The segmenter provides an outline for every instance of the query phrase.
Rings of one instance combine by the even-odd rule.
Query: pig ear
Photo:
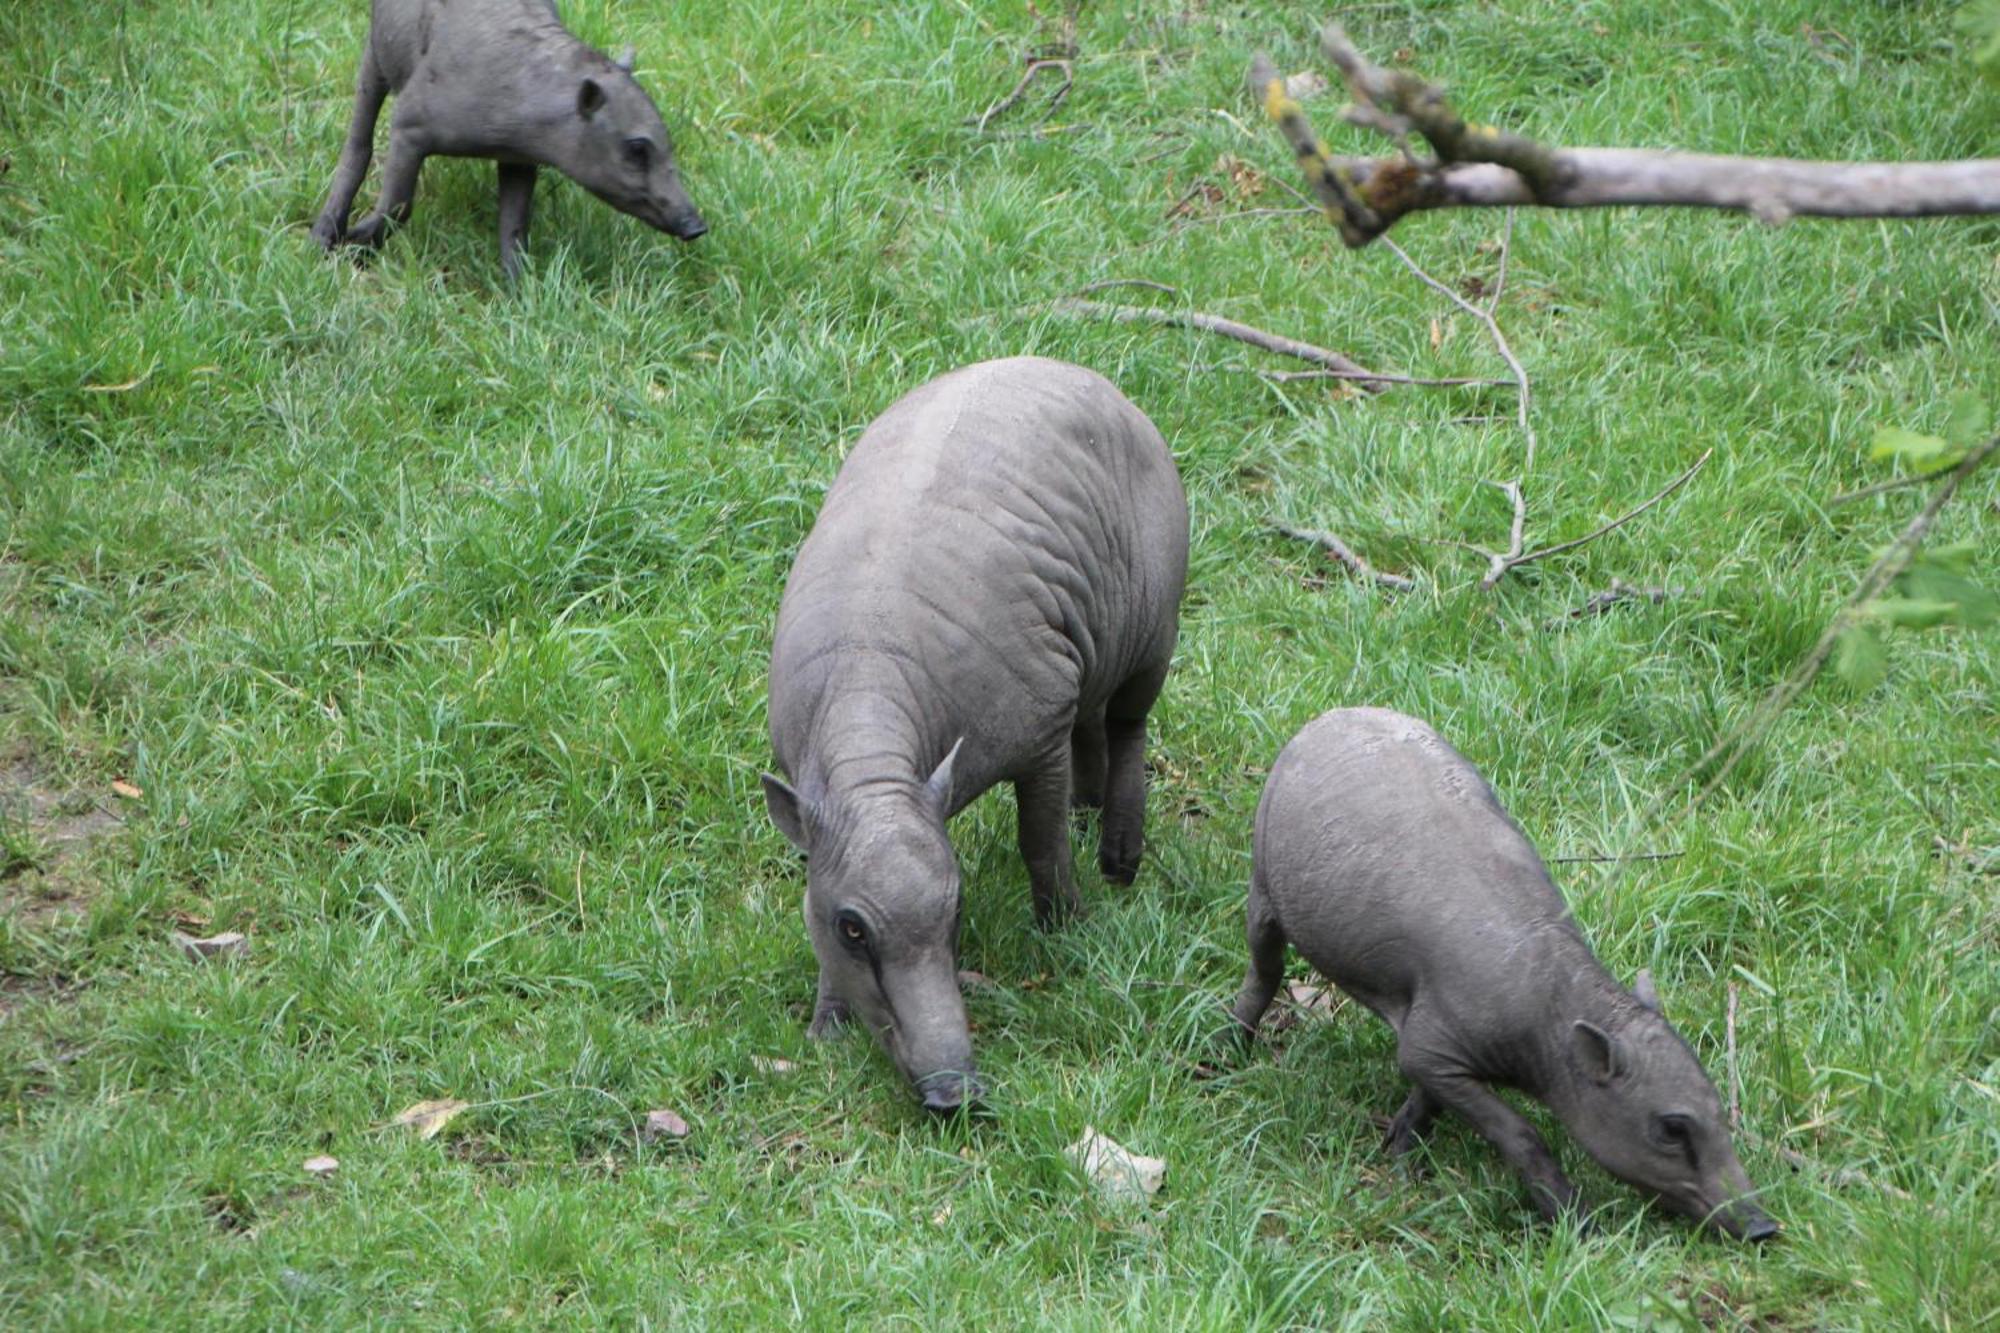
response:
[[[585,76],[578,88],[577,109],[580,118],[589,119],[606,103],[607,96],[602,86],[594,79]]]
[[[799,852],[809,852],[807,830],[808,812],[804,803],[790,786],[776,776],[767,773],[762,775],[762,783],[769,815],[775,825]]]
[[[634,45],[627,44],[613,62],[617,67],[628,74],[635,70],[636,52]]]
[[[1579,1020],[1573,1023],[1570,1044],[1571,1057],[1582,1073],[1600,1086],[1608,1084],[1625,1071],[1622,1043],[1604,1030],[1588,1022]]]
[[[1634,997],[1642,1007],[1656,1014],[1663,1014],[1661,1002],[1649,969],[1641,969],[1636,975],[1632,990]]]
[[[925,793],[942,814],[949,810],[952,793],[952,774],[955,760],[963,744],[962,735],[954,744],[943,760],[930,776],[925,785]]]

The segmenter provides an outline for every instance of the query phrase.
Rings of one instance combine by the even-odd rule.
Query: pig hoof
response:
[[[379,214],[374,214],[350,228],[342,239],[346,244],[367,249],[375,249],[380,247],[383,237],[385,226],[383,217]]]
[[[1136,852],[1128,853],[1116,852],[1100,854],[1100,871],[1104,878],[1120,885],[1129,886],[1135,882],[1141,856]]]
[[[338,247],[344,238],[343,231],[337,223],[322,217],[314,223],[310,232],[312,238],[321,249],[330,253]]]

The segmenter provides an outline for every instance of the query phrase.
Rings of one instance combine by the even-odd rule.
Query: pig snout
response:
[[[1781,1229],[1778,1223],[1753,1201],[1744,1198],[1731,1201],[1710,1214],[1708,1219],[1711,1224],[1734,1238],[1759,1243],[1766,1242],[1778,1236]]]
[[[924,1109],[936,1114],[949,1114],[978,1103],[984,1097],[984,1088],[976,1075],[955,1071],[940,1071],[917,1080],[915,1085]]]
[[[680,213],[670,214],[666,230],[672,235],[681,240],[691,242],[696,240],[707,233],[709,227],[699,213],[690,208]]]

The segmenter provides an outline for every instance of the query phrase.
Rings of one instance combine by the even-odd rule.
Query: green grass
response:
[[[412,222],[371,266],[325,261],[305,237],[339,146],[364,6],[26,3],[0,15],[0,561],[0,757],[56,797],[118,803],[127,827],[64,859],[17,809],[0,831],[0,1325],[879,1325],[1204,1327],[1981,1327],[2000,1306],[2000,912],[1990,875],[2000,824],[1994,641],[1944,633],[1897,638],[1890,680],[1863,696],[1823,679],[1720,792],[1665,836],[1680,858],[1560,877],[1612,970],[1655,969],[1671,1013],[1720,1078],[1734,984],[1747,1163],[1788,1234],[1760,1252],[1700,1238],[1561,1150],[1602,1210],[1596,1235],[1538,1229],[1495,1153],[1452,1126],[1416,1183],[1386,1165],[1367,1119],[1400,1099],[1386,1031],[1349,1008],[1200,1080],[1192,1069],[1239,974],[1250,811],[1276,748],[1321,709],[1369,701],[1426,716],[1483,766],[1549,856],[1625,846],[1644,817],[1687,801],[1686,767],[1800,658],[1917,494],[1827,510],[1826,497],[1881,476],[1863,457],[1875,423],[1936,429],[1952,390],[2000,391],[1991,221],[1758,225],[1712,214],[1523,215],[1499,316],[1535,379],[1542,455],[1529,484],[1531,542],[1581,535],[1716,448],[1691,486],[1629,527],[1483,593],[1455,540],[1499,544],[1520,444],[1505,391],[1400,390],[1369,400],[1210,367],[1261,359],[1203,335],[1017,313],[1094,277],[1151,277],[1183,299],[1414,374],[1493,374],[1484,338],[1378,249],[1349,255],[1310,217],[1172,227],[1163,214],[1201,178],[1232,192],[1213,212],[1288,202],[1232,183],[1229,158],[1289,181],[1287,153],[1240,92],[1253,49],[1306,68],[1317,11],[1273,3],[1092,6],[1060,136],[978,135],[962,123],[1011,86],[1023,48],[1054,37],[1022,0],[569,7],[576,30],[605,46],[635,40],[713,233],[685,249],[550,178],[519,291],[499,280],[489,165],[434,161]],[[1115,378],[1173,441],[1194,504],[1195,550],[1180,655],[1155,719],[1149,861],[1130,891],[1089,883],[1087,921],[1036,934],[1002,793],[954,826],[967,880],[965,962],[999,983],[969,1002],[997,1114],[974,1124],[931,1124],[863,1041],[806,1042],[814,965],[798,913],[802,871],[762,814],[764,664],[782,577],[848,442],[900,392],[958,363],[1027,350],[1081,361]],[[1947,4],[1507,3],[1356,6],[1356,38],[1447,78],[1471,112],[1556,140],[1833,156],[1957,156],[1991,151],[2000,102],[1951,45]],[[1061,1157],[1086,1123],[1170,1162],[1167,1190],[1142,1218],[1100,1207]],[[1492,277],[1497,215],[1414,218],[1397,235],[1446,282]],[[1269,517],[1327,526],[1427,590],[1390,600],[1266,534]],[[1617,578],[1682,591],[1556,632],[1541,625]],[[479,1103],[433,1142],[371,1130],[408,1103],[448,1095]],[[248,961],[190,965],[168,935],[195,922],[252,936]],[[1996,483],[1982,478],[1944,516],[1939,538],[1990,540]],[[659,1106],[691,1120],[684,1145],[636,1146],[629,1118]]]

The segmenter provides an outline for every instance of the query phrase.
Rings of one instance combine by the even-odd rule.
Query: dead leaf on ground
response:
[[[111,780],[110,785],[111,792],[122,798],[132,800],[140,799],[145,795],[142,788],[121,778]]]
[[[471,1105],[459,1099],[446,1098],[421,1101],[408,1107],[392,1119],[386,1127],[404,1126],[412,1129],[420,1140],[433,1139],[457,1116]]]
[[[204,938],[193,937],[175,930],[170,935],[176,946],[191,960],[204,961],[217,957],[230,958],[247,956],[249,949],[247,937],[240,932],[231,931]]]
[[[947,1200],[930,1218],[931,1225],[935,1227],[941,1227],[948,1223],[953,1214],[953,1204]]]
[[[1303,101],[1325,92],[1330,86],[1328,79],[1318,71],[1308,70],[1284,77],[1284,88],[1286,95],[1298,101]]]
[[[665,1139],[677,1140],[687,1137],[692,1130],[687,1121],[673,1110],[655,1109],[647,1112],[640,1134],[641,1142],[650,1144]]]
[[[1106,1199],[1115,1203],[1142,1203],[1162,1187],[1166,1165],[1165,1160],[1135,1153],[1087,1125],[1081,1138],[1065,1151]]]
[[[1318,982],[1293,982],[1286,987],[1286,995],[1289,1001],[1305,1013],[1322,1016],[1331,1015],[1343,1001],[1341,994],[1330,984]]]
[[[779,1057],[768,1057],[754,1054],[750,1056],[750,1063],[761,1072],[777,1075],[788,1075],[796,1071],[798,1067],[794,1061]]]
[[[999,984],[978,971],[966,969],[958,972],[958,982],[962,990],[971,990],[982,991],[999,989]]]
[[[338,1159],[330,1155],[318,1155],[306,1159],[301,1165],[305,1172],[316,1177],[325,1178],[334,1173],[340,1165]]]

